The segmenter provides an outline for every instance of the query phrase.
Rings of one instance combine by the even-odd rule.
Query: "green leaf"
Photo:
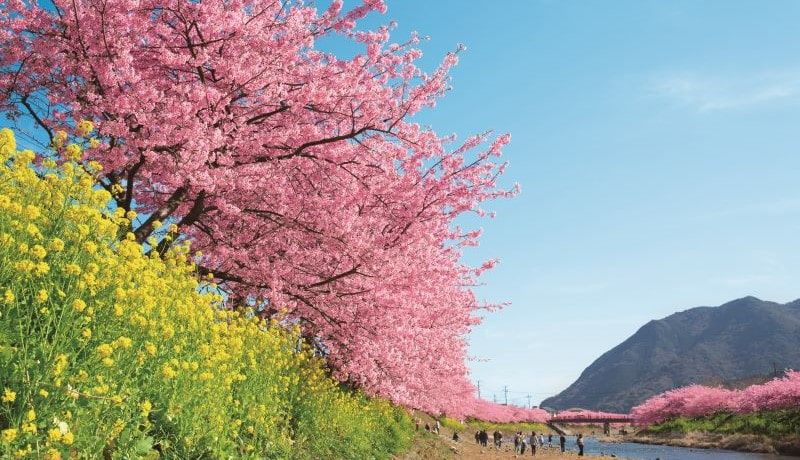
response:
[[[154,443],[154,439],[151,437],[147,437],[142,439],[141,439],[135,443],[134,448],[135,453],[143,456],[148,454],[152,449]]]

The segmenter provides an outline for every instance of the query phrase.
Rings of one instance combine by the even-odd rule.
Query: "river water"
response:
[[[800,459],[800,458],[765,454],[746,453],[714,449],[703,449],[631,443],[608,443],[599,441],[588,436],[585,440],[585,455],[597,456],[603,454],[607,456],[613,455],[625,459],[650,460],[753,460]],[[576,450],[575,437],[568,437],[567,447],[571,450]]]

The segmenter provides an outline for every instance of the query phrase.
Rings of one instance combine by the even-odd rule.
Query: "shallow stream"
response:
[[[800,459],[800,457],[793,457],[739,452],[713,449],[703,449],[631,443],[610,443],[602,442],[590,437],[585,440],[585,454],[595,456],[603,454],[607,456],[614,455],[620,458],[642,460],[749,460]],[[569,437],[567,444],[568,450],[576,450],[575,437]]]

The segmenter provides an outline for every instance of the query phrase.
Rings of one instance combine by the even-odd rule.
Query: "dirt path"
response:
[[[475,442],[471,433],[459,433],[462,438],[459,442],[452,441],[452,431],[442,427],[440,436],[432,433],[421,432],[415,441],[415,446],[401,459],[408,460],[468,459],[495,460],[518,459],[527,458],[545,460],[568,459],[575,459],[579,458],[575,452],[561,453],[558,447],[538,449],[535,457],[528,448],[524,455],[514,454],[513,441],[509,438],[504,441],[501,450],[493,447],[482,447]]]

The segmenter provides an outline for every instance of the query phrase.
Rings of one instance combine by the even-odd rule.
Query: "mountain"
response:
[[[542,401],[541,406],[556,409],[576,407],[617,412],[626,412],[652,395],[674,388],[694,383],[713,384],[741,381],[765,376],[773,372],[773,367],[800,369],[800,299],[784,304],[766,301],[753,297],[744,297],[716,307],[698,307],[673,314],[663,319],[650,321],[624,342],[604,354],[583,371],[579,378],[565,390],[555,396]]]

